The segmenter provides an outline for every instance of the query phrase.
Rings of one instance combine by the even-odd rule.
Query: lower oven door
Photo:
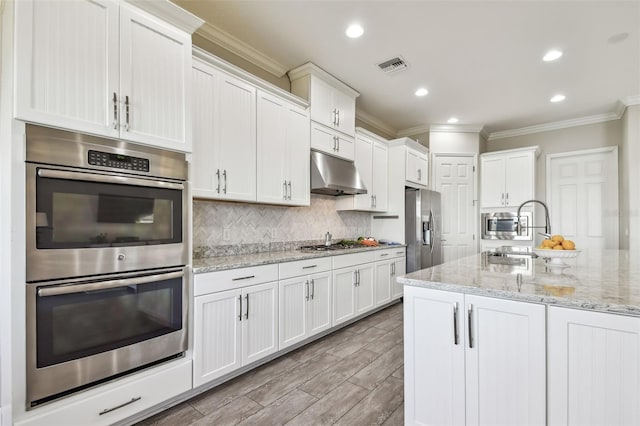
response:
[[[48,284],[27,284],[27,388],[28,406],[32,406],[123,373],[183,353],[187,346],[186,320],[187,302],[185,268],[152,272],[142,275],[123,275],[106,280],[67,282]]]

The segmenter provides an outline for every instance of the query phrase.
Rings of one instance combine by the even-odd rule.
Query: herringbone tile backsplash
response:
[[[312,244],[322,242],[326,231],[331,232],[334,240],[349,239],[370,234],[370,214],[361,212],[336,212],[336,197],[311,194],[311,207],[288,207],[194,200],[193,205],[193,236],[194,258],[198,258],[266,251],[276,251],[294,249],[303,244]]]

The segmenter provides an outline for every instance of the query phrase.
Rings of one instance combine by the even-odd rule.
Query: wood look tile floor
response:
[[[138,423],[140,426],[163,425],[171,426],[194,425],[321,425],[404,425],[402,303],[398,303],[240,376],[192,399]]]

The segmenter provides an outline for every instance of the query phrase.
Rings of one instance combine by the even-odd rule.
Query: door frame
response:
[[[611,153],[615,154],[616,173],[613,174],[612,179],[617,189],[617,201],[616,205],[617,215],[617,235],[615,236],[618,243],[618,248],[620,245],[620,238],[619,234],[620,230],[620,216],[619,175],[619,150],[617,145],[583,150],[578,150],[559,153],[546,154],[545,175],[545,197],[549,211],[553,208],[551,204],[552,199],[551,194],[551,161],[554,159],[579,155],[585,155],[602,153],[606,154]]]
[[[479,154],[470,152],[465,153],[457,152],[439,152],[431,154],[431,163],[430,180],[428,188],[432,190],[437,191],[435,183],[436,181],[436,159],[440,157],[461,157],[472,158],[473,162],[473,193],[472,198],[474,216],[473,220],[474,238],[474,244],[476,252],[479,252],[480,248],[480,231],[479,227],[480,223],[479,219],[478,184],[479,186],[478,171],[478,158]]]

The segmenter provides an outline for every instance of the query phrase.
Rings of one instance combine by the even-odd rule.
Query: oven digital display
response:
[[[149,160],[144,158],[130,156],[126,155],[102,152],[93,150],[88,150],[88,163],[91,165],[96,165],[106,167],[138,171],[149,172]]]

